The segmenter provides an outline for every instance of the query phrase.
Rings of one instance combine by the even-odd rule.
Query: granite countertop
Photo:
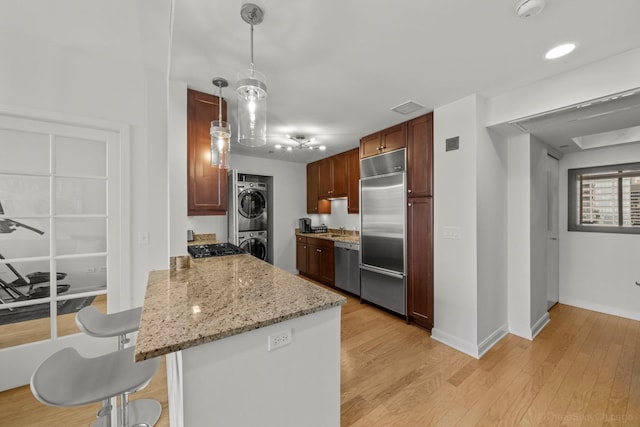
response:
[[[360,238],[359,233],[351,231],[345,231],[344,234],[339,230],[329,229],[328,233],[301,233],[297,227],[294,232],[298,236],[318,238],[329,240],[342,242],[360,244]]]
[[[247,254],[191,260],[191,267],[181,270],[150,271],[135,352],[135,360],[139,361],[192,347],[347,303],[346,298]]]
[[[194,234],[194,240],[192,241],[188,241],[187,244],[188,246],[199,245],[211,244],[222,243],[216,239],[216,234]]]

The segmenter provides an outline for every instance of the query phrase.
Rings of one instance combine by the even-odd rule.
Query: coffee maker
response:
[[[311,219],[309,218],[299,218],[299,231],[302,233],[311,233]]]

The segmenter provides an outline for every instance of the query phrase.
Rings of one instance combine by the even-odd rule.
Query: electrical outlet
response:
[[[271,351],[277,348],[287,345],[291,343],[291,329],[284,331],[268,336],[268,351]]]
[[[88,273],[96,273],[96,267],[90,267],[86,268],[85,272]]]
[[[101,266],[98,271],[101,273],[105,273],[107,271],[107,267],[105,266]]]

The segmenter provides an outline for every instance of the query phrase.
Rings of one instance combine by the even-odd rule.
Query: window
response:
[[[629,163],[588,168],[572,169],[568,171],[569,194],[568,225],[569,231],[580,231],[618,233],[640,233],[640,163]]]

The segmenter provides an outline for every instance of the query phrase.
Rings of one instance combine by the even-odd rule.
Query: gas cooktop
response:
[[[218,244],[214,244],[196,245],[188,246],[188,251],[190,255],[194,258],[202,258],[223,256],[241,254],[247,253],[242,249],[230,243],[220,243]]]

